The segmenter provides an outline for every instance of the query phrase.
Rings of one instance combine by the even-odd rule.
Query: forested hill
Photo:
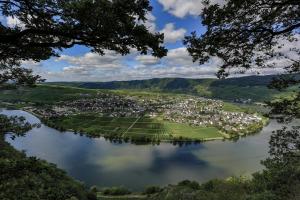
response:
[[[267,85],[268,85],[275,76],[273,75],[266,76],[251,76],[234,78],[230,78],[221,80],[217,79],[196,79],[174,78],[157,78],[146,80],[121,81],[103,82],[57,82],[45,83],[48,84],[61,85],[65,85],[84,88],[97,89],[122,90],[143,90],[148,91],[171,92],[191,94],[214,98],[218,98],[226,100],[245,99],[251,99],[254,101],[262,101],[270,99],[274,95],[279,94],[276,91],[268,89]]]

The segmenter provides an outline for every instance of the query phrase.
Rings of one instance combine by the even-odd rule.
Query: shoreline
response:
[[[190,138],[182,139],[178,138],[170,139],[164,139],[156,141],[156,140],[148,142],[146,140],[145,142],[150,144],[153,143],[161,142],[166,143],[182,143],[189,143],[200,142],[198,143],[205,142],[223,140],[231,140],[237,138],[243,137],[259,133],[260,130],[268,124],[269,120],[269,118],[267,118],[267,119],[263,121],[263,126],[258,130],[254,132],[256,133],[247,133],[239,134],[235,136],[230,136],[229,134],[219,130],[219,133],[224,137],[215,137],[198,139]],[[106,138],[104,134],[100,134],[97,136],[93,136],[87,132],[78,133],[76,130],[70,128],[62,131],[60,132],[71,132],[74,134],[80,134],[93,138],[101,138],[115,140],[117,141],[122,140],[122,142],[126,142],[126,143],[135,142],[139,142],[137,141],[129,139],[127,142],[125,141],[126,139],[127,138],[119,137],[121,138],[115,137],[107,137]],[[44,122],[42,122],[43,118],[42,116],[24,108],[20,109],[31,114],[38,118],[43,124],[51,128],[57,129]]]
[[[179,139],[181,138],[167,139],[155,140],[147,139],[144,141],[134,140],[121,137],[105,137],[105,135],[104,134],[100,134],[96,136],[91,135],[87,132],[78,133],[73,129],[67,129],[60,132],[71,132],[74,134],[78,134],[83,135],[90,138],[102,138],[106,140],[109,140],[117,142],[120,141],[127,143],[143,143],[147,144],[166,143],[197,143],[213,141],[217,141],[224,140],[222,141],[229,140],[233,140],[237,138],[245,137],[256,134],[269,123],[270,119],[266,117],[266,119],[262,121],[263,125],[259,130],[255,131],[255,133],[247,133],[239,134],[233,137],[226,133],[220,130],[219,129],[219,133],[224,137],[215,137],[198,139],[190,138]],[[45,122],[43,122],[43,117],[40,115],[33,112],[29,109],[26,109],[26,107],[22,108],[16,108],[16,110],[19,110],[27,112],[38,118],[40,121],[40,123],[45,125],[56,130],[60,130],[53,127],[51,126]],[[3,108],[1,109],[5,109],[7,108]]]

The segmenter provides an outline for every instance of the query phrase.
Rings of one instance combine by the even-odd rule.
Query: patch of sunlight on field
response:
[[[171,134],[175,137],[181,137],[193,139],[201,139],[199,140],[206,139],[211,139],[220,138],[220,140],[223,136],[220,133],[218,129],[214,127],[193,127],[185,124],[173,123],[165,123],[165,126]]]
[[[67,129],[78,129],[91,135],[98,136],[102,134],[133,138],[148,138],[156,140],[166,140],[177,139],[184,138],[182,139],[201,140],[222,139],[222,136],[217,128],[211,127],[193,127],[186,124],[172,123],[166,121],[144,117],[138,118],[133,118],[121,117],[117,118],[96,116],[95,114],[81,114],[77,115],[64,117],[55,122]]]

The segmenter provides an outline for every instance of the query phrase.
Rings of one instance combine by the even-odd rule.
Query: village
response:
[[[26,110],[40,116],[44,119],[52,119],[62,116],[75,115],[79,113],[96,113],[99,115],[110,117],[130,117],[135,118],[143,116],[147,116],[154,118],[161,116],[163,120],[175,123],[180,123],[187,124],[191,126],[195,126],[216,127],[226,133],[237,134],[247,132],[249,127],[258,125],[262,127],[262,117],[256,114],[249,114],[241,112],[229,112],[223,110],[223,101],[198,97],[190,96],[183,98],[144,98],[131,96],[110,94],[101,93],[95,98],[91,98],[87,96],[81,99],[64,102],[59,102],[56,104],[51,106],[37,107],[27,107]]]
[[[188,124],[192,126],[210,126],[217,127],[222,130],[228,133],[236,133],[248,131],[247,130],[248,127],[262,123],[262,118],[256,114],[249,114],[241,112],[229,112],[223,110],[223,102],[216,100],[201,98],[190,98],[177,104],[175,104],[165,110],[164,114],[164,118],[167,120],[178,123],[184,123]]]

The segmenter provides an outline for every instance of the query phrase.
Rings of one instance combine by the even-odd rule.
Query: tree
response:
[[[30,76],[31,72],[19,67],[21,61],[28,60],[38,61],[45,60],[53,56],[59,56],[59,51],[78,45],[83,45],[89,47],[91,51],[104,55],[106,50],[112,50],[124,55],[129,53],[131,49],[136,49],[142,54],[146,54],[150,52],[153,56],[162,57],[166,55],[167,51],[161,44],[163,43],[163,34],[149,32],[143,23],[146,19],[146,15],[152,8],[148,0],[62,0],[0,0],[0,5],[1,15],[14,20],[19,23],[13,25],[0,23],[0,68],[3,72],[0,76],[0,83],[12,79],[14,79],[22,84],[28,82],[23,80],[19,81],[19,77],[29,77],[29,83],[41,79],[37,76]]]
[[[8,117],[4,115],[0,114],[0,141],[2,137],[2,136],[7,133],[11,133],[13,139],[16,136],[22,135],[26,132],[30,130],[34,125],[32,125],[26,121],[25,117],[18,117],[16,116]]]
[[[271,108],[271,114],[276,114],[279,118],[280,122],[288,123],[300,116],[300,96],[299,87],[300,79],[299,75],[300,71],[300,46],[288,47],[289,42],[297,42],[300,38],[300,1],[296,0],[228,0],[224,6],[214,5],[210,4],[209,1],[205,1],[206,6],[201,14],[202,20],[202,24],[207,27],[207,31],[199,37],[193,32],[190,36],[186,36],[184,42],[193,60],[202,64],[214,57],[220,58],[223,62],[217,74],[218,78],[226,78],[230,73],[235,72],[242,73],[250,69],[259,69],[276,66],[284,70],[284,74],[278,78],[274,79],[269,87],[283,90],[293,85],[297,88],[292,95],[271,101],[269,105]],[[299,164],[300,146],[300,126],[295,126],[290,129],[285,127],[274,132],[270,140],[270,157],[263,162],[267,169],[262,173],[255,174],[253,179],[255,191],[269,191],[276,196],[276,199],[299,199],[300,175]],[[275,62],[279,60],[283,60],[284,64],[279,65]]]
[[[270,59],[286,59],[287,64],[283,67],[291,73],[299,73],[300,67],[300,62],[299,55],[300,51],[299,47],[290,48],[286,53],[280,51],[284,46],[284,42],[288,41],[292,42],[300,39],[299,35],[300,31],[300,2],[296,0],[228,0],[226,5],[221,8],[218,4],[212,5],[205,1],[206,6],[201,14],[202,20],[202,24],[207,27],[207,31],[202,36],[198,37],[195,32],[185,38],[184,42],[187,46],[188,51],[195,61],[199,61],[201,65],[213,57],[217,57],[222,59],[223,63],[218,73],[219,78],[223,78],[229,75],[231,69],[235,69],[239,72],[256,67],[270,67]],[[293,51],[297,55],[296,58],[289,56]]]
[[[300,1],[294,0],[228,0],[226,4],[222,7],[216,4],[212,5],[208,1],[204,1],[205,7],[201,15],[202,19],[202,24],[207,27],[207,31],[199,37],[193,32],[190,36],[186,36],[184,42],[188,50],[194,61],[199,61],[200,64],[207,62],[214,57],[220,58],[223,62],[217,74],[218,78],[226,78],[232,71],[242,73],[249,69],[260,69],[277,65],[276,61],[282,61],[278,67],[285,70],[285,74],[273,80],[269,87],[281,90],[300,83],[300,46],[287,46],[293,42],[298,42],[300,39]],[[300,104],[300,94],[299,91],[290,97],[275,101],[270,103],[273,114],[282,114],[286,117],[292,117],[299,116]]]

